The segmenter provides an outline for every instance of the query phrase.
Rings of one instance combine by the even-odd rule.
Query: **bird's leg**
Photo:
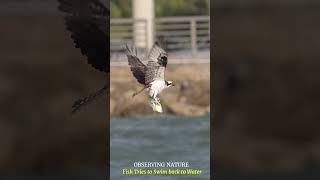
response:
[[[101,89],[99,90],[95,93],[83,98],[76,101],[75,102],[72,106],[72,113],[74,113],[78,111],[81,107],[89,103],[99,96],[104,95],[108,93],[107,89],[108,89],[106,85]]]
[[[145,89],[151,86],[147,85],[145,86],[140,90],[134,93],[132,97],[133,97],[139,94]]]
[[[156,90],[152,97],[156,102],[157,103],[159,104],[160,102],[160,97],[159,99],[158,94]]]

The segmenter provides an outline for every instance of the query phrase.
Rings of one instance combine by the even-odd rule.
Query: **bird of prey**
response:
[[[71,37],[73,40],[76,48],[80,48],[82,54],[86,56],[89,64],[96,69],[102,72],[109,74],[111,68],[107,64],[107,60],[109,57],[109,17],[110,13],[108,8],[103,5],[99,0],[58,0],[59,4],[58,9],[65,13],[65,23],[66,27],[71,33]],[[76,112],[79,108],[95,99],[97,97],[102,95],[107,94],[108,84],[106,83],[103,87],[95,93],[88,96],[80,99],[75,102],[72,107],[72,113]]]
[[[174,82],[165,80],[164,75],[168,60],[168,55],[160,46],[157,41],[152,47],[149,52],[147,56],[147,61],[148,61],[146,65],[142,63],[138,57],[136,48],[133,46],[130,47],[126,44],[128,62],[131,71],[133,75],[139,83],[143,85],[143,88],[133,94],[133,97],[137,95],[143,91],[143,90],[147,89],[148,93],[151,98],[151,105],[154,111],[162,112],[162,108],[159,110],[155,110],[158,104],[161,108],[160,100],[158,96],[161,91],[171,86],[174,86]]]

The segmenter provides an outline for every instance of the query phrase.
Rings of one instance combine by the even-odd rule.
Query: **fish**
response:
[[[157,99],[152,98],[150,102],[150,105],[155,113],[156,112],[162,113],[163,111],[162,106],[159,100]]]

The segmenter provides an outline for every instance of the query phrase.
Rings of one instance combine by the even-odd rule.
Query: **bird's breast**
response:
[[[150,94],[153,94],[155,92],[160,93],[166,86],[165,81],[161,80],[156,80],[152,82],[151,85],[150,90]]]

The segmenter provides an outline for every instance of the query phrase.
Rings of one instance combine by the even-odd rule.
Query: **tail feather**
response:
[[[89,104],[91,102],[99,96],[106,94],[107,90],[107,88],[105,85],[103,88],[99,90],[95,93],[80,99],[76,100],[72,106],[72,114],[76,113],[79,109],[85,105]]]

